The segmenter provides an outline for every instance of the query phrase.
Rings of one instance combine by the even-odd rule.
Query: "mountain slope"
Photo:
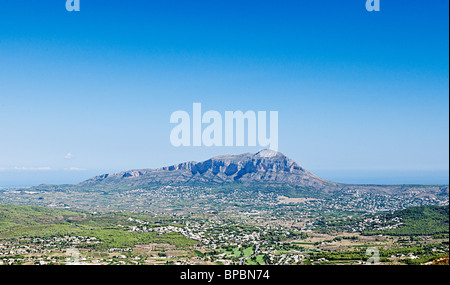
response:
[[[89,186],[115,184],[124,184],[136,186],[152,183],[176,184],[191,183],[199,184],[204,183],[223,184],[237,182],[246,185],[262,184],[269,185],[274,185],[287,184],[295,186],[313,188],[319,190],[335,188],[340,188],[339,184],[327,181],[311,173],[298,164],[281,153],[269,150],[263,150],[255,154],[248,153],[237,155],[225,155],[214,157],[202,162],[187,162],[157,169],[132,170],[118,173],[101,175],[80,183],[80,186]]]

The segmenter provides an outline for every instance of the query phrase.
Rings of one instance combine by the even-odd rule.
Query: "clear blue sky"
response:
[[[448,183],[449,151],[449,2],[442,0],[381,0],[381,11],[369,13],[365,9],[365,0],[334,0],[250,1],[236,0],[184,1],[119,1],[81,0],[81,12],[70,13],[65,10],[65,1],[1,0],[0,5],[0,186],[77,182],[101,173],[140,168],[154,168],[190,160],[203,160],[215,155],[259,151],[258,147],[187,147],[175,148],[170,143],[170,114],[177,110],[191,111],[193,102],[201,102],[204,110],[230,111],[239,110],[274,110],[279,112],[279,150],[314,172],[326,178],[352,183]]]

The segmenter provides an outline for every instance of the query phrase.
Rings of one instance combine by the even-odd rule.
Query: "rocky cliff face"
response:
[[[282,184],[286,183],[303,187],[324,188],[322,187],[336,186],[337,184],[329,182],[314,175],[281,153],[270,150],[263,150],[255,154],[249,153],[238,155],[226,155],[214,157],[202,162],[187,162],[157,169],[132,170],[115,174],[107,174],[95,177],[82,183],[89,185],[100,183],[111,183],[120,181],[135,184],[139,184],[155,182],[171,184],[175,183],[198,182],[220,183],[235,182],[240,182],[245,184],[260,183],[270,184],[274,183],[278,184]]]

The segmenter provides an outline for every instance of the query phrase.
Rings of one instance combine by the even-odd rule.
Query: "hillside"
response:
[[[446,235],[448,238],[449,230],[449,206],[441,206],[425,205],[427,206],[413,207],[397,211],[391,214],[375,215],[369,219],[374,223],[368,225],[366,229],[361,232],[366,235],[374,235],[383,234],[397,236],[435,236]]]
[[[449,234],[449,205],[446,206],[428,206],[414,207],[398,211],[393,214],[389,214],[384,217],[388,220],[391,220],[397,218],[403,223],[398,228],[386,230],[383,233],[395,235],[424,235]]]

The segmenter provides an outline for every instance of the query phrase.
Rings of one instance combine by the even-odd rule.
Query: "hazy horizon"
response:
[[[350,184],[374,184],[387,185],[410,184],[447,185],[449,185],[449,173],[447,170],[427,171],[384,171],[376,170],[372,171],[366,170],[308,170],[324,179],[335,182]],[[52,184],[56,185],[65,184],[76,184],[96,176],[109,173],[108,174],[130,170],[132,169],[124,169],[120,170],[80,170],[75,173],[71,173],[66,170],[50,170],[45,173],[41,171],[33,171],[24,177],[20,170],[0,171],[0,187],[8,188],[27,187],[36,186],[42,184]]]

